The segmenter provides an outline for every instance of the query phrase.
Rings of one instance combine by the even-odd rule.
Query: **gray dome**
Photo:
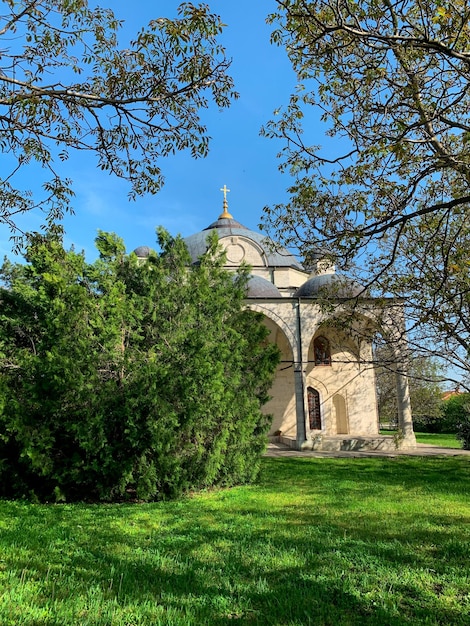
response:
[[[151,251],[151,248],[147,246],[139,246],[133,251],[136,256],[140,258],[146,258],[150,255]]]
[[[294,294],[294,297],[315,297],[319,295],[327,295],[338,298],[352,298],[364,295],[364,288],[360,285],[345,277],[331,273],[329,274],[322,274],[311,278],[298,288]]]
[[[282,296],[278,288],[272,283],[266,279],[259,276],[251,275],[248,282],[247,289],[247,298],[281,298]]]
[[[197,262],[200,257],[207,251],[207,238],[212,230],[217,232],[219,239],[232,236],[243,237],[256,243],[258,247],[262,250],[268,267],[292,267],[301,271],[305,271],[303,267],[292,254],[284,248],[273,245],[268,238],[261,233],[250,230],[232,218],[220,218],[203,230],[184,239],[193,262]]]

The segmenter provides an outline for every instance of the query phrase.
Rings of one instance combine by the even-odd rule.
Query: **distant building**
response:
[[[442,392],[441,397],[442,400],[445,401],[452,397],[457,396],[462,394],[464,392],[461,392],[459,387],[458,385],[455,389]]]

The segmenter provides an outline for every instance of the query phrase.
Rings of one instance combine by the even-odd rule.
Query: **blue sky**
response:
[[[203,116],[212,139],[208,158],[193,160],[188,153],[181,153],[160,163],[167,181],[159,195],[143,197],[134,202],[128,201],[128,185],[97,169],[93,153],[76,155],[60,171],[73,179],[75,215],[65,219],[66,247],[73,243],[77,249],[84,249],[89,260],[95,256],[93,242],[98,229],[115,232],[124,238],[128,251],[140,245],[154,245],[156,225],[163,225],[173,234],[180,233],[185,236],[200,230],[217,218],[221,211],[223,195],[219,189],[225,185],[232,191],[228,194],[229,209],[235,218],[249,228],[258,229],[263,206],[285,201],[289,177],[278,172],[277,154],[281,143],[258,136],[261,126],[271,118],[274,110],[286,102],[297,81],[283,50],[269,43],[271,28],[265,23],[266,15],[275,8],[273,0],[239,1],[213,0],[208,3],[227,25],[222,40],[233,63],[230,70],[241,97],[222,113],[215,107]],[[155,1],[141,0],[130,4],[127,0],[102,0],[101,4],[112,8],[118,16],[126,21],[126,28],[133,33],[150,20],[162,16],[174,16],[179,2],[172,0]],[[22,227],[28,230],[37,230],[42,216],[30,214],[22,219]],[[11,254],[8,229],[0,227],[0,253]],[[317,138],[309,137],[310,141],[317,143]]]

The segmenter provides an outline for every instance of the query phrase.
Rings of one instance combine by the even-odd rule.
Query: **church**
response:
[[[360,450],[406,448],[415,447],[407,378],[401,368],[396,368],[399,438],[380,435],[374,369],[370,333],[361,332],[378,324],[374,301],[366,296],[362,287],[338,275],[333,267],[319,255],[312,268],[307,269],[287,250],[276,245],[261,233],[247,229],[229,213],[226,194],[229,190],[224,186],[223,213],[205,229],[184,239],[194,264],[206,252],[208,235],[215,230],[226,255],[226,269],[234,270],[243,263],[251,267],[245,306],[264,315],[264,322],[270,331],[269,340],[276,343],[282,355],[270,394],[271,399],[263,409],[273,417],[268,438],[298,450]],[[355,322],[347,327],[334,323],[344,303],[353,299],[360,304]],[[319,296],[328,288],[333,305],[327,314],[319,302]],[[145,256],[148,247],[135,249],[136,256]],[[388,321],[397,319],[396,306]]]

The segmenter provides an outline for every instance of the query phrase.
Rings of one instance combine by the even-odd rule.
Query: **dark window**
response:
[[[314,357],[315,365],[331,365],[331,358],[329,341],[323,336],[320,336],[314,339]]]
[[[309,387],[307,391],[308,399],[308,404],[309,424],[310,430],[321,430],[320,396],[318,391],[310,387]]]

